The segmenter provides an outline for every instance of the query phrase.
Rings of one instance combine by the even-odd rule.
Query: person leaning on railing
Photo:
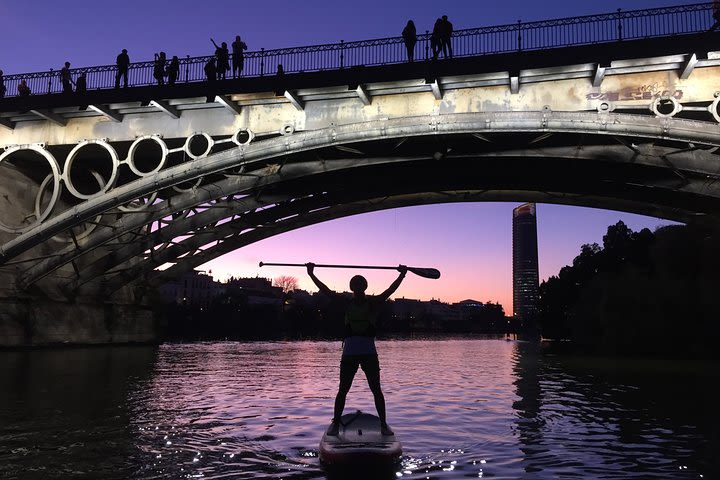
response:
[[[244,67],[244,51],[248,48],[246,44],[242,41],[240,36],[236,35],[234,43],[233,41],[231,45],[232,47],[232,58],[233,66],[232,64],[233,78],[237,75],[241,75]]]
[[[440,51],[441,47],[441,32],[442,28],[441,25],[442,19],[438,18],[435,22],[431,36],[430,41],[430,45],[432,50],[433,56],[432,55],[433,60],[436,60]]]
[[[18,94],[21,96],[30,96],[31,94],[31,90],[27,84],[25,79],[22,79],[19,85],[18,86]]]
[[[206,76],[206,81],[211,84],[214,84],[216,81],[217,72],[216,61],[215,57],[211,57],[205,65],[204,68],[204,72]]]
[[[178,77],[180,68],[179,59],[177,56],[173,56],[167,68],[168,85],[174,85]]]
[[[411,64],[414,60],[414,51],[417,40],[417,34],[415,25],[412,20],[408,20],[406,25],[402,32],[403,41],[406,47],[408,58],[408,60]]]
[[[440,37],[441,47],[443,54],[444,58],[448,58],[448,53],[450,58],[454,57],[453,56],[452,42],[451,39],[453,32],[453,25],[448,19],[447,15],[443,15],[441,19],[440,28]]]
[[[87,89],[87,83],[86,76],[85,72],[82,72],[78,77],[76,81],[76,93],[80,94],[85,93],[86,93]]]
[[[153,68],[153,76],[157,82],[160,86],[164,85],[164,78],[167,74],[165,69],[166,67],[166,53],[162,51],[155,54],[155,58]]]
[[[73,93],[73,88],[72,86],[74,82],[72,79],[72,76],[70,72],[70,62],[66,61],[64,65],[59,74],[61,81],[63,89],[63,93]]]

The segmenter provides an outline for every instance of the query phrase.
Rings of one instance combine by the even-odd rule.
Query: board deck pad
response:
[[[389,464],[396,463],[400,460],[402,453],[402,447],[397,435],[381,435],[380,421],[377,416],[358,411],[355,413],[342,415],[338,436],[331,436],[324,433],[320,443],[320,461],[329,465],[352,464]]]

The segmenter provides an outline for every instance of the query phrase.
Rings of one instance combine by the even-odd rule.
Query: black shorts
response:
[[[351,381],[360,366],[367,376],[369,374],[379,374],[380,369],[378,357],[376,354],[371,354],[367,355],[348,355],[342,356],[341,361],[340,373],[341,379],[348,379],[348,377]]]

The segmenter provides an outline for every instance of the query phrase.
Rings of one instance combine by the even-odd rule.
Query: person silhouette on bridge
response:
[[[714,24],[710,27],[709,31],[713,31],[717,29],[720,25],[720,0],[714,0],[713,3],[713,19],[715,20]]]
[[[408,61],[411,63],[414,61],[414,51],[417,40],[417,33],[415,25],[412,20],[408,20],[406,25],[402,32],[403,40],[407,50]]]
[[[206,76],[208,84],[215,84],[217,76],[216,60],[215,57],[211,57],[205,65],[204,68],[204,72]]]
[[[441,20],[440,29],[440,44],[444,57],[444,58],[448,58],[448,52],[449,54],[449,58],[452,58],[453,56],[452,44],[451,39],[453,31],[453,25],[448,19],[447,15],[443,15]]]
[[[65,62],[65,63],[59,74],[61,80],[63,91],[63,93],[72,93],[73,91],[72,86],[74,82],[73,82],[70,70],[70,62]]]
[[[166,53],[162,51],[155,54],[155,58],[153,68],[153,76],[157,82],[160,87],[165,84],[164,78],[167,74],[165,69],[166,65]]]
[[[226,79],[226,72],[230,70],[229,59],[229,53],[228,48],[226,42],[222,42],[219,47],[211,37],[211,41],[216,48],[215,52],[216,60],[216,67],[217,79],[222,80]]]
[[[18,94],[21,96],[30,96],[31,94],[31,90],[27,84],[25,79],[22,79],[18,86]]]
[[[403,265],[398,266],[399,276],[384,292],[376,296],[369,296],[365,294],[368,284],[364,276],[356,275],[350,281],[350,286],[353,296],[349,299],[331,290],[314,275],[315,264],[307,262],[306,267],[309,276],[322,293],[346,304],[345,312],[345,335],[340,367],[340,378],[338,392],[335,399],[333,419],[326,433],[333,436],[338,435],[341,418],[347,396],[358,368],[362,368],[374,397],[374,401],[381,424],[382,435],[394,435],[387,423],[385,401],[380,382],[380,368],[374,340],[380,306],[397,290],[407,273],[407,267]]]
[[[178,77],[180,68],[179,59],[177,56],[173,56],[167,68],[168,85],[175,85]]]
[[[116,74],[115,83],[115,87],[116,89],[120,87],[120,80],[122,76],[124,83],[124,88],[128,88],[128,73],[130,61],[128,54],[126,49],[123,49],[121,53],[117,56],[116,61],[117,70]]]
[[[233,66],[232,64],[233,78],[234,78],[238,75],[242,76],[242,72],[244,67],[244,51],[248,48],[246,44],[242,41],[240,36],[237,35],[234,42],[231,44],[232,48],[232,58]]]
[[[442,19],[438,18],[434,24],[433,29],[430,40],[430,44],[433,55],[433,60],[436,60],[439,54],[441,47],[441,41]]]
[[[87,91],[87,86],[86,73],[82,72],[77,79],[76,84],[76,93],[81,94],[86,93]]]
[[[3,98],[5,95],[6,91],[6,87],[4,81],[3,71],[1,69],[0,72],[0,98]]]

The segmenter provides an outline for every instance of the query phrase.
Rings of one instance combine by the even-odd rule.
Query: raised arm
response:
[[[317,287],[319,288],[320,292],[326,295],[330,295],[330,296],[335,294],[335,292],[331,290],[322,282],[315,276],[314,271],[315,263],[307,263],[306,266],[308,275]]]
[[[383,301],[387,300],[398,288],[402,282],[406,275],[407,271],[407,267],[404,265],[400,265],[396,268],[400,273],[394,282],[382,293],[376,297],[378,300]]]
[[[215,41],[213,41],[215,40],[211,38],[211,41],[217,50],[219,48]]]

